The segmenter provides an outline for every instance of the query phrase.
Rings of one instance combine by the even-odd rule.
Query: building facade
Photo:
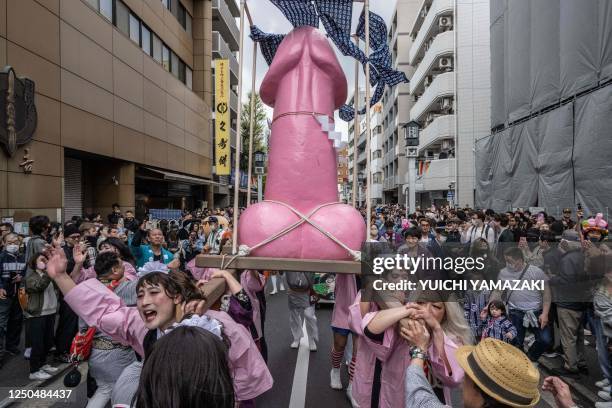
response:
[[[379,103],[371,108],[371,130],[370,149],[372,153],[370,164],[370,170],[372,175],[371,186],[371,196],[372,204],[381,204],[383,201],[383,167],[382,138],[383,134],[382,123],[382,104]],[[366,120],[365,115],[359,116],[360,122],[360,134],[357,140],[357,173],[367,177],[366,169],[367,163],[367,157],[365,152],[366,144]],[[352,200],[353,161],[354,157],[355,133],[355,121],[353,120],[349,127],[348,166],[348,181],[349,179],[348,191],[349,200]],[[363,186],[358,189],[357,202],[365,202],[365,181],[362,181]],[[362,89],[359,93],[361,97],[360,106],[364,106],[365,100],[365,93]]]
[[[414,102],[409,92],[409,84],[403,83],[391,89],[387,89],[382,100],[382,165],[383,203],[404,203],[406,198],[405,189],[408,161],[406,157],[406,146],[402,126],[410,121],[409,114]],[[388,36],[389,49],[391,50],[393,67],[406,73],[408,79],[412,77],[414,70],[409,61],[409,52],[412,47],[413,41],[407,28],[415,18],[422,0],[398,0],[390,25]]]
[[[0,1],[0,63],[14,67],[17,76],[27,77],[35,82],[35,103],[38,119],[32,141],[20,147],[12,157],[0,153],[0,214],[22,222],[36,214],[46,214],[53,220],[63,221],[73,216],[85,213],[108,213],[115,202],[125,209],[135,209],[141,213],[150,208],[193,208],[213,204],[211,112],[212,3],[206,0],[70,0],[53,1],[32,0]],[[25,154],[31,162],[31,173],[21,167]]]
[[[233,167],[236,144],[236,127],[238,107],[238,81],[239,65],[237,57],[240,34],[236,19],[240,17],[240,10],[235,0],[212,0],[212,68],[213,76],[212,83],[214,84],[214,59],[229,59],[230,75],[230,118],[231,162]],[[234,186],[230,176],[215,176],[214,179],[220,183],[214,187],[214,198],[216,206],[228,206],[234,195],[230,193]],[[214,139],[215,135],[214,116],[211,131]],[[214,85],[213,87],[213,104],[214,102]]]
[[[410,120],[418,122],[421,128],[418,150],[416,184],[416,205],[423,207],[451,204],[466,206],[474,206],[474,141],[488,134],[490,127],[490,45],[488,29],[489,23],[489,0],[423,0],[410,28],[410,35],[413,41],[408,60],[415,70],[408,88],[415,104],[410,110]]]

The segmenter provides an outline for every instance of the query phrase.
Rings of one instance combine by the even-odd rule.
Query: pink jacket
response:
[[[191,272],[195,279],[199,280],[202,279],[209,280],[211,275],[216,269],[214,268],[201,268],[196,266],[195,261],[196,263],[196,257],[186,264],[186,268]]]
[[[89,279],[96,278],[97,276],[93,266],[81,270],[79,277],[75,281],[77,284]],[[126,279],[130,281],[138,279],[136,270],[134,266],[127,262],[123,261],[124,271],[124,275]]]
[[[344,329],[350,329],[349,324],[349,308],[353,303],[357,294],[357,289],[355,276],[351,274],[336,274],[335,281],[335,301],[333,311],[332,313],[331,326]]]
[[[260,303],[256,293],[262,291],[265,285],[265,278],[261,273],[257,273],[258,277],[256,278],[251,274],[252,270],[246,270],[241,274],[240,281],[241,285],[249,297],[252,305],[253,315],[253,322],[257,332],[257,336],[256,340],[260,339],[263,335],[262,330],[262,325],[260,309]]]
[[[374,303],[370,303],[370,311],[362,317],[360,311],[361,293],[360,291],[350,309],[350,325],[352,332],[360,334],[360,340],[353,382],[353,396],[361,407],[366,407],[370,406],[376,359],[382,362],[380,401],[379,408],[393,408],[405,406],[405,397],[404,386],[405,372],[410,362],[409,345],[398,333],[395,325],[385,329],[383,343],[376,342],[364,335],[365,328],[376,315],[378,308]],[[452,376],[447,371],[441,357],[432,344],[428,349],[433,374],[443,385],[445,399],[450,403],[450,388],[458,386],[462,383],[464,373],[454,357],[457,346],[449,337],[445,336],[445,352],[451,366]]]
[[[65,295],[64,299],[72,309],[90,326],[95,326],[114,340],[130,346],[141,355],[144,355],[143,340],[148,331],[136,308],[123,305],[119,297],[109,290],[100,282],[94,279],[90,279],[78,285]],[[229,364],[233,379],[236,399],[240,401],[253,399],[272,387],[273,381],[269,371],[250,334],[244,327],[234,322],[226,313],[222,312],[209,310],[205,314],[220,321],[223,325],[223,331],[230,341],[229,358]]]

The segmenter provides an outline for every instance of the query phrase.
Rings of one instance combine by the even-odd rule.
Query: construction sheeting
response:
[[[514,122],[579,93],[597,86],[600,82],[612,78],[612,2],[608,0],[547,0],[525,1],[491,0],[491,55],[492,77],[492,127]]]
[[[491,208],[497,211],[506,211],[513,208],[534,206],[543,207],[557,214],[559,208],[574,207],[579,203],[589,212],[607,212],[607,207],[612,204],[612,139],[609,128],[612,115],[612,84],[583,96],[554,110],[508,128],[500,132],[476,142],[477,207]]]

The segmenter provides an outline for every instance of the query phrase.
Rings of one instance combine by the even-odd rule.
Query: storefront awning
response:
[[[189,176],[177,173],[152,168],[144,166],[141,167],[154,174],[164,180],[171,181],[180,182],[192,185],[215,185],[220,186],[225,185],[208,179],[197,177]]]

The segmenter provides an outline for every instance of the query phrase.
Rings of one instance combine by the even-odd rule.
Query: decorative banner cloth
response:
[[[280,44],[285,36],[278,34],[272,34],[266,33],[262,31],[256,26],[251,26],[251,31],[250,38],[255,42],[259,43],[262,54],[268,65],[271,65],[273,59]]]
[[[276,6],[277,6],[294,27],[297,27],[307,25],[317,28],[319,27],[319,18],[313,5],[310,0],[269,0]],[[329,2],[333,2],[333,0],[329,0]],[[350,26],[350,19],[349,24]]]

